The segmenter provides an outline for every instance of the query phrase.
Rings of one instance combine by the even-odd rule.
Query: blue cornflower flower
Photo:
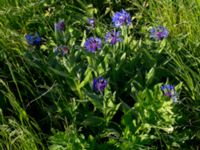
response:
[[[129,13],[127,13],[123,8],[120,12],[116,12],[112,18],[112,22],[114,23],[115,27],[120,27],[124,25],[129,26],[131,23],[131,17]]]
[[[93,80],[93,90],[97,92],[103,92],[107,85],[107,80],[106,80],[102,77],[100,77]]]
[[[158,27],[152,28],[150,31],[150,38],[157,40],[161,40],[168,37],[169,32],[168,31],[165,27],[159,26]]]
[[[92,37],[88,38],[84,44],[85,48],[90,52],[95,52],[98,48],[98,50],[101,49],[102,43],[100,38],[95,37]]]
[[[25,37],[28,44],[31,45],[36,46],[40,46],[41,42],[41,38],[37,32],[36,34],[32,35],[34,34],[26,34]]]
[[[87,18],[89,19],[87,21],[89,25],[93,28],[95,27],[95,19],[91,18]]]
[[[111,31],[113,32],[108,32],[105,37],[105,41],[111,43],[109,44],[114,45],[118,42],[122,41],[122,38],[120,38],[120,34],[121,35],[119,31]]]
[[[60,45],[62,46],[58,46],[53,49],[53,52],[58,55],[61,54],[63,56],[69,52],[69,48],[66,46]]]
[[[54,27],[56,31],[64,31],[65,27],[65,23],[64,20],[60,20],[60,21],[54,24]]]
[[[168,85],[165,85],[161,86],[161,90],[163,91],[164,95],[170,98],[175,102],[177,102],[177,94],[175,90],[175,87],[172,85],[166,84]]]

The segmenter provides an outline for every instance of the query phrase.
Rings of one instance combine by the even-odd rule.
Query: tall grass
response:
[[[49,149],[53,150],[64,149],[191,149],[198,149],[200,140],[199,119],[199,91],[200,87],[199,68],[200,64],[199,57],[199,15],[200,1],[196,0],[188,1],[181,0],[177,1],[168,0],[158,1],[154,0],[148,1],[139,0],[113,1],[106,0],[102,1],[83,1],[75,0],[65,1],[49,0],[45,1],[29,0],[25,1],[15,0],[0,0],[0,7],[0,61],[1,65],[0,70],[0,145],[1,149],[22,149],[26,150],[33,149]],[[103,49],[95,54],[86,52],[83,46],[86,38],[94,35],[103,39],[106,32],[113,29],[111,18],[114,12],[125,9],[132,15],[132,25],[128,28],[121,29],[124,41],[114,46],[104,45]],[[161,25],[169,29],[169,37],[161,41],[152,41],[149,37],[149,30],[153,27]],[[179,102],[175,103],[160,91],[160,86],[167,83],[175,85]],[[92,88],[92,79],[102,76],[108,80],[108,85],[103,94],[95,93]],[[39,32],[42,37],[42,44],[39,49],[28,45],[24,39],[25,34]],[[56,56],[53,52],[53,47],[65,44],[69,49],[69,53],[65,56]],[[54,31],[54,23],[63,18],[67,27],[61,35]],[[96,18],[96,28],[89,32],[87,28],[87,18]]]

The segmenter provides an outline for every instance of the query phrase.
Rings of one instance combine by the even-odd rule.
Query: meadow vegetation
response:
[[[0,114],[0,149],[5,150],[104,150],[178,150],[196,150],[200,148],[200,46],[200,0],[98,0],[0,0]]]

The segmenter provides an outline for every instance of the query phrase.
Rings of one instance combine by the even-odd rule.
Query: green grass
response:
[[[145,1],[141,0],[135,1],[128,0],[124,1],[120,0],[114,1],[105,0],[101,1],[72,0],[68,1],[50,0],[45,1],[31,0],[24,1],[18,0],[0,0],[0,7],[0,111],[0,148],[8,150],[32,150],[48,149],[52,150],[101,149],[125,149],[129,150],[156,149],[172,149],[194,150],[199,149],[200,135],[199,121],[200,109],[200,83],[200,58],[199,48],[200,0],[182,0],[176,1],[168,0],[156,1],[158,0]],[[122,9],[126,9],[132,16],[132,25],[128,28],[121,28],[124,41],[112,47],[103,43],[103,49],[96,53],[88,53],[83,46],[86,38],[94,35],[104,39],[106,32],[114,29],[111,20],[113,13]],[[163,24],[169,31],[169,37],[161,41],[154,41],[149,38],[150,28]],[[178,103],[173,103],[171,99],[163,95],[160,86],[167,83],[175,85],[178,95]],[[92,80],[100,75],[108,80],[108,85],[103,94],[95,93],[92,89]],[[24,34],[38,32],[42,37],[42,46],[38,49],[27,44]],[[67,45],[71,51],[65,56],[55,56],[52,49],[57,45]],[[62,19],[66,20],[66,30],[61,34],[54,32],[54,23]],[[86,29],[87,19],[92,17],[96,18],[96,28],[91,32]]]

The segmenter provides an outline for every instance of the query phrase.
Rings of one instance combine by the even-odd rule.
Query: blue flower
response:
[[[175,90],[175,87],[172,85],[166,84],[168,85],[165,85],[161,86],[161,90],[163,91],[164,95],[170,98],[175,102],[177,102],[177,94]]]
[[[123,8],[120,12],[116,12],[112,18],[112,22],[114,23],[115,27],[120,27],[124,25],[129,26],[131,23],[131,17],[129,13],[127,13]]]
[[[88,23],[93,29],[95,26],[95,20],[92,18],[88,18],[87,23],[88,21]]]
[[[159,26],[158,27],[152,28],[150,31],[150,38],[157,40],[161,40],[168,37],[169,32],[168,31],[165,27]]]
[[[58,46],[53,49],[54,53],[58,55],[61,54],[62,56],[66,55],[69,51],[68,47],[66,46],[60,45],[62,46]]]
[[[102,77],[100,77],[93,80],[93,90],[97,92],[103,92],[107,85],[107,81]]]
[[[111,31],[113,32],[108,32],[105,37],[105,41],[108,42],[112,45],[114,45],[118,42],[122,41],[122,39],[120,37],[120,32],[119,31],[115,32],[117,31]]]
[[[37,34],[32,35],[34,34],[29,34],[25,35],[26,40],[29,45],[38,46],[36,47],[40,46],[41,42],[41,36],[40,38],[39,34],[35,33]]]
[[[84,44],[85,48],[90,52],[95,52],[97,50],[101,49],[102,45],[101,39],[96,37],[91,37],[89,38],[88,38]]]
[[[65,27],[65,23],[64,20],[63,20],[59,21],[59,22],[54,24],[54,27],[56,31],[64,31]]]

